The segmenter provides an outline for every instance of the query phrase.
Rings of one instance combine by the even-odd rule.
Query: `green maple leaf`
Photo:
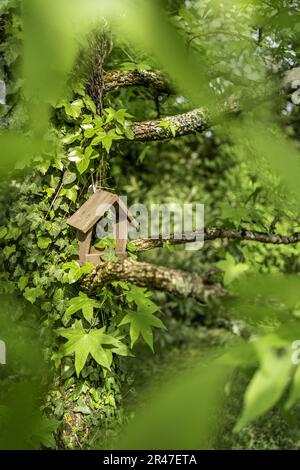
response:
[[[235,259],[228,253],[227,252],[226,259],[227,260],[223,260],[217,263],[218,267],[225,272],[224,277],[224,285],[228,285],[243,274],[243,273],[249,269],[248,265],[244,263],[236,263]]]
[[[147,289],[145,288],[138,287],[134,285],[130,285],[129,289],[126,293],[126,300],[129,302],[135,302],[137,306],[141,306],[145,304],[149,305],[151,304],[156,307],[156,308],[157,309],[152,311],[156,311],[160,309],[147,297],[151,296],[151,292],[147,291]]]
[[[103,146],[107,152],[108,154],[110,150],[111,149],[112,143],[115,140],[119,140],[123,139],[123,137],[119,135],[117,135],[114,129],[109,130],[102,139],[102,141],[101,141]]]
[[[83,327],[81,321],[76,321],[72,328],[62,329],[58,330],[59,334],[68,340],[63,346],[62,349],[63,355],[68,355],[75,354],[75,368],[77,376],[78,376],[85,365],[89,355],[90,354],[97,363],[103,367],[109,369],[112,361],[112,353],[114,352],[121,355],[126,355],[124,344],[116,337],[114,337],[105,333],[105,327],[98,329],[93,329],[86,331]],[[109,348],[102,346],[108,346]]]
[[[139,336],[143,337],[145,341],[153,352],[153,336],[152,327],[155,327],[165,329],[165,327],[161,320],[153,315],[154,311],[157,311],[158,307],[151,302],[149,305],[145,304],[139,307],[137,311],[128,311],[128,312],[119,325],[120,326],[127,324],[130,324],[130,328],[131,348],[133,347]]]
[[[82,310],[85,319],[90,323],[93,317],[94,308],[99,308],[102,304],[95,300],[88,297],[86,293],[80,292],[79,296],[72,298],[69,302],[69,306],[64,315],[64,319],[68,319],[75,313]]]
[[[177,136],[176,135],[176,133],[177,127],[175,126],[170,122],[166,120],[158,124],[159,127],[162,127],[170,130],[173,137]]]

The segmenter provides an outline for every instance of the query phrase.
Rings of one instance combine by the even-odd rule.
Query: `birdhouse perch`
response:
[[[119,256],[126,256],[126,247],[128,235],[128,227],[131,223],[136,229],[139,225],[128,210],[127,207],[119,196],[107,191],[101,190],[94,193],[67,221],[68,225],[76,229],[79,246],[79,264],[83,265],[87,260],[95,265],[99,264],[101,256],[106,251],[92,246],[93,229],[103,217],[105,213],[114,207],[116,215],[114,230],[116,241],[116,254]]]

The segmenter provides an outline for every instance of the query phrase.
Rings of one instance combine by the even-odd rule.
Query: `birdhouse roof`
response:
[[[137,227],[138,225],[137,221],[132,216],[123,202],[117,195],[103,190],[95,192],[67,221],[68,225],[69,225],[86,234],[116,202],[124,213],[125,213],[130,223]]]

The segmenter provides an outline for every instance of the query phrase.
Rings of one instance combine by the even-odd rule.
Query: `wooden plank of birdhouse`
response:
[[[78,211],[73,214],[68,220],[67,223],[71,226],[83,232],[83,233],[87,233],[110,208],[117,200],[118,198],[115,194],[105,191],[98,191],[92,195],[90,199],[85,202]]]
[[[82,265],[86,262],[86,255],[89,253],[92,239],[92,229],[91,229],[85,234],[81,231],[77,230],[77,237],[79,245],[79,260]]]
[[[128,225],[127,214],[120,208],[118,208],[117,213],[117,220],[115,229],[116,237],[116,253],[118,256],[122,255],[122,256],[126,255],[126,249],[128,234]]]
[[[96,266],[100,264],[101,260],[100,255],[98,254],[87,254],[85,258],[86,258],[86,262],[90,262]]]

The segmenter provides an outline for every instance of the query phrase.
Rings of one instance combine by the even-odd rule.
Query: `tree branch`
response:
[[[109,71],[105,72],[103,79],[105,92],[108,92],[120,87],[141,86],[154,89],[160,93],[165,93],[169,94],[172,93],[172,89],[168,81],[153,72],[145,70],[134,70],[132,71]]]
[[[281,235],[248,230],[244,229],[231,229],[213,228],[204,228],[204,240],[227,239],[258,242],[267,244],[284,245],[294,244],[300,242],[300,232],[289,235]],[[145,239],[137,239],[130,242],[135,246],[137,251],[147,251],[154,248],[162,247],[164,243],[168,243],[172,245],[184,244],[190,242],[196,241],[200,239],[201,235],[203,235],[203,231],[197,231],[193,232],[186,232],[182,234],[178,233],[164,236],[160,236],[156,239],[151,238]]]
[[[103,263],[96,267],[95,271],[84,279],[82,286],[84,290],[91,293],[114,281],[120,280],[151,289],[155,289],[179,295],[190,296],[203,303],[206,303],[210,299],[223,295],[225,292],[219,283],[209,283],[209,277],[195,273],[191,273],[179,270],[172,269],[143,262],[139,262],[129,258],[125,258],[117,261],[111,261]],[[286,245],[300,242],[300,233],[295,233],[289,236],[239,229],[206,228],[204,231],[204,240],[227,239],[244,240],[277,245]],[[181,244],[199,240],[201,232],[186,232],[183,234],[174,234],[166,236],[161,236],[156,239],[139,239],[131,242],[135,247],[138,252],[146,251],[155,248],[160,247],[167,242],[173,245]]]
[[[241,112],[234,97],[223,105],[218,118],[216,112],[214,116],[209,116],[207,111],[203,108],[196,109],[185,113],[156,120],[138,121],[131,123],[135,141],[156,141],[170,139],[174,137],[174,130],[176,138],[182,136],[198,132],[202,132],[206,130],[219,119],[223,119],[226,115]],[[141,70],[136,70],[132,71],[109,71],[104,74],[104,85],[105,91],[110,91],[118,87],[139,86],[143,86],[152,88],[162,93],[174,93],[170,85],[165,79],[151,71]],[[284,86],[288,86],[290,82],[300,76],[299,68],[295,68],[287,73],[284,80]],[[168,122],[171,126],[169,127],[165,126]]]
[[[84,279],[82,286],[86,292],[94,292],[111,282],[119,280],[129,282],[141,287],[145,287],[185,296],[190,296],[201,302],[205,303],[209,300],[221,295],[225,292],[219,283],[210,284],[206,278],[196,273],[190,273],[142,262],[135,261],[129,258],[125,258],[120,260],[100,264],[95,271]]]
[[[195,109],[195,110],[181,114],[166,117],[158,120],[138,121],[132,123],[132,130],[134,134],[134,141],[155,141],[169,139],[174,137],[173,131],[175,133],[175,137],[183,136],[191,133],[202,132],[208,129],[209,125],[209,119],[207,111],[204,109]]]

